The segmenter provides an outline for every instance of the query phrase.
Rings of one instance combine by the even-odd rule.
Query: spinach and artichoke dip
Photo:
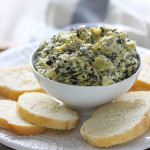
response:
[[[80,26],[79,28],[75,28],[71,31],[67,31],[59,33],[58,35],[54,35],[49,42],[43,41],[38,49],[37,57],[35,61],[35,69],[43,76],[49,79],[59,82],[67,84],[83,86],[109,85],[123,80],[129,77],[137,71],[139,63],[138,59],[138,55],[136,49],[136,42],[129,39],[127,34],[122,31],[120,32],[116,29],[112,29],[105,27],[97,27],[99,28],[92,27],[88,29],[84,26]]]

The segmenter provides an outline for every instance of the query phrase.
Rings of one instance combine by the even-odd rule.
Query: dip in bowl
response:
[[[95,28],[95,27],[88,29],[84,26],[80,26],[79,29],[75,28],[71,31],[63,32],[53,36],[50,41],[43,41],[37,50],[32,54],[30,63],[32,68],[33,72],[46,92],[51,95],[55,98],[63,102],[73,108],[78,109],[87,109],[95,107],[113,100],[129,90],[134,83],[139,72],[141,67],[141,59],[139,55],[136,50],[136,42],[129,39],[126,33],[122,31],[120,32],[116,29],[111,29],[104,27]]]

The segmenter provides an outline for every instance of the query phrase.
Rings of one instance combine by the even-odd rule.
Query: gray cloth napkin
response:
[[[0,144],[0,150],[15,150],[13,149],[8,147],[3,145],[4,144]]]

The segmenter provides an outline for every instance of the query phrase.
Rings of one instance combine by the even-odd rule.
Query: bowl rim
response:
[[[142,58],[140,53],[136,50],[138,57],[139,61],[139,65],[137,71],[128,78],[118,82],[111,84],[107,85],[103,85],[89,86],[83,86],[75,85],[67,84],[55,81],[47,78],[43,76],[39,73],[37,71],[34,66],[34,62],[37,55],[38,49],[35,50],[35,52],[34,50],[30,56],[30,66],[35,73],[39,75],[39,76],[45,80],[46,80],[53,83],[62,85],[66,86],[82,88],[98,88],[109,87],[114,86],[118,84],[122,84],[120,83],[125,82],[128,80],[130,80],[130,79],[138,74],[139,74],[140,71],[142,67],[143,63]]]

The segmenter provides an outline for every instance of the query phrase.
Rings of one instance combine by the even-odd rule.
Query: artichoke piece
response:
[[[131,40],[126,42],[127,48],[130,52],[131,51],[135,49],[136,49],[136,44],[137,46],[136,41]]]
[[[55,50],[58,50],[63,53],[66,49],[68,47],[66,46],[68,45],[64,44],[55,48],[57,49]]]
[[[93,65],[97,70],[102,71],[106,70],[107,68],[111,69],[115,67],[114,66],[110,60],[103,55],[98,55],[100,56],[96,57],[95,62],[94,60]]]
[[[115,81],[113,81],[110,77],[104,76],[102,78],[102,85],[107,85],[115,83]]]
[[[100,29],[98,29],[94,27],[90,28],[92,38],[95,43],[98,42],[100,42],[98,41],[102,38],[101,34],[102,36],[102,30]]]

